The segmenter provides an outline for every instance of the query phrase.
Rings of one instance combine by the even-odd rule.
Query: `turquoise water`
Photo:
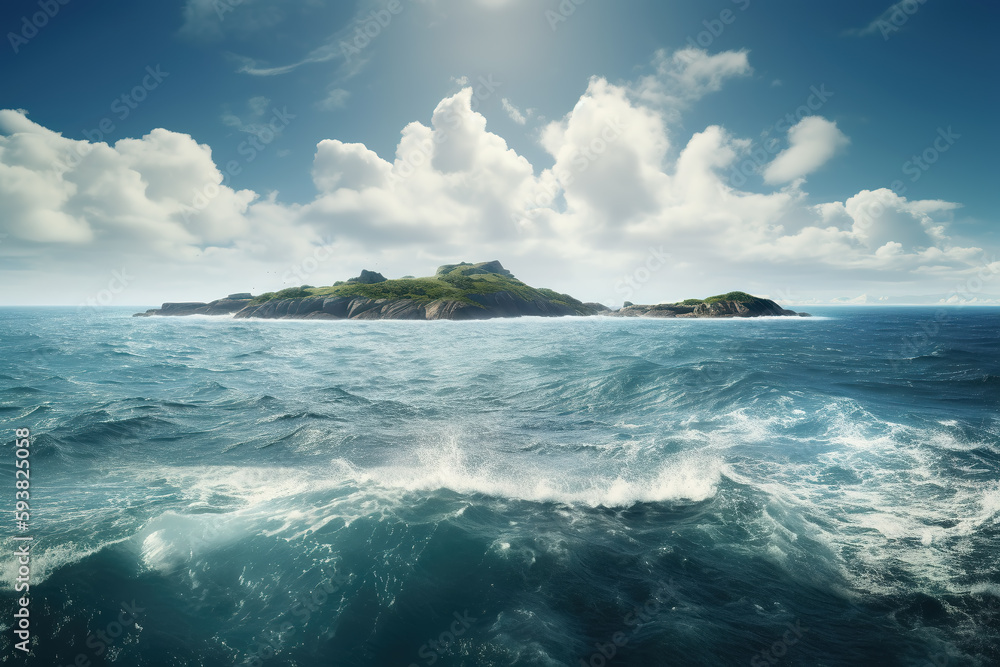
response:
[[[32,664],[119,665],[400,665],[987,665],[1000,663],[1000,309],[818,309],[813,319],[695,320],[541,319],[477,322],[333,322],[129,317],[136,308],[94,311],[0,308],[0,416],[9,509],[13,511],[14,427],[31,428]],[[17,564],[10,545],[3,554],[0,660],[22,662],[12,630]]]

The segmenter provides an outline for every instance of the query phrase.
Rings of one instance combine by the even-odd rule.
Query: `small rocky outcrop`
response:
[[[234,294],[229,297],[207,303],[201,302],[187,302],[165,303],[158,309],[150,309],[143,313],[135,313],[134,317],[165,316],[214,315],[231,315],[245,308],[250,304],[252,296],[248,294]]]
[[[607,314],[618,317],[675,318],[739,318],[781,316],[799,316],[808,317],[808,313],[798,313],[783,308],[772,300],[746,295],[744,297],[725,300],[712,300],[704,302],[687,304],[683,303],[647,305],[639,305],[629,304],[618,310]]]
[[[352,278],[346,281],[349,284],[375,284],[388,281],[381,273],[366,270],[362,270],[360,275],[358,277]]]
[[[496,274],[511,278],[515,277],[510,271],[503,267],[499,260],[492,261],[473,264],[464,262],[458,264],[444,265],[438,268],[436,272],[437,277],[452,274],[467,276],[489,274]]]
[[[612,312],[612,309],[605,305],[600,303],[592,302],[587,302],[582,305],[594,311],[595,314],[608,313]]]

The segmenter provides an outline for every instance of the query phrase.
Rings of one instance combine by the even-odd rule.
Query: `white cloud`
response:
[[[338,140],[324,140],[318,144],[313,166],[313,179],[317,189],[320,193],[333,192],[342,188],[360,191],[372,187],[378,188],[386,185],[391,166],[362,144],[346,144]]]
[[[520,125],[525,125],[527,120],[524,114],[506,98],[502,98],[501,103],[502,103],[502,107],[511,119],[511,120]]]
[[[67,139],[34,123],[18,111],[0,110],[0,212],[4,229],[12,238],[28,242],[74,244],[73,255],[104,254],[112,251],[163,257],[189,257],[208,246],[237,244],[251,237],[258,241],[281,236],[281,231],[255,225],[252,204],[259,197],[250,190],[236,191],[222,184],[224,178],[212,159],[210,147],[198,144],[190,136],[158,128],[139,139],[122,139],[112,145]],[[197,192],[215,192],[200,208],[190,206]]]
[[[747,50],[727,51],[711,55],[703,49],[689,47],[670,53],[665,50],[658,50],[652,62],[657,73],[640,78],[632,90],[641,101],[658,105],[679,107],[695,101],[709,93],[719,91],[727,78],[749,76],[754,71],[749,63]]]
[[[804,177],[820,168],[835,155],[838,150],[848,144],[849,140],[839,129],[835,123],[819,116],[805,117],[788,131],[789,147],[777,155],[764,171],[764,178],[767,183],[774,184],[786,183]]]
[[[845,201],[844,211],[852,219],[851,231],[867,248],[881,248],[893,242],[903,251],[926,250],[948,240],[943,226],[935,222],[933,214],[948,212],[957,208],[956,204],[940,201],[910,201],[885,188],[874,191],[865,190]]]
[[[341,109],[345,107],[350,96],[350,92],[340,88],[332,88],[324,99],[318,103],[321,108],[328,111],[332,111],[337,109]]]
[[[312,176],[322,194],[303,210],[303,216],[325,235],[383,245],[411,244],[420,239],[429,245],[481,242],[514,234],[513,213],[519,202],[525,201],[533,180],[531,164],[511,150],[501,137],[486,131],[486,118],[472,110],[472,88],[467,88],[442,101],[434,111],[430,128],[414,121],[405,128],[393,162],[385,161],[360,144],[343,144],[337,141],[320,142]]]
[[[557,183],[567,204],[568,220],[573,220],[576,227],[590,227],[592,222],[609,227],[634,220],[657,209],[670,178],[662,170],[664,157],[669,146],[664,120],[657,112],[631,103],[626,88],[611,84],[601,78],[593,78],[584,94],[574,108],[563,120],[551,123],[544,129],[541,138],[542,145],[555,159],[555,165],[543,175],[543,183]]]
[[[934,284],[976,271],[986,254],[952,240],[947,227],[956,204],[940,201],[910,201],[887,190],[864,190],[841,201],[812,204],[801,177],[821,166],[845,140],[834,124],[821,118],[806,119],[789,133],[790,146],[768,168],[770,182],[790,184],[768,193],[742,191],[730,185],[724,175],[751,143],[713,124],[684,137],[670,121],[677,109],[637,95],[635,84],[615,84],[596,76],[568,114],[544,127],[539,140],[553,162],[549,168],[535,167],[488,128],[485,116],[473,110],[473,90],[467,87],[439,102],[428,126],[416,121],[404,127],[394,156],[381,157],[364,145],[327,138],[317,145],[312,173],[318,195],[305,205],[290,205],[227,187],[209,149],[185,135],[158,129],[139,139],[124,139],[110,146],[66,139],[14,111],[0,111],[0,233],[8,234],[0,252],[17,255],[22,266],[51,272],[61,258],[73,266],[112,266],[122,254],[142,255],[144,271],[177,276],[163,299],[211,297],[218,294],[183,294],[181,281],[220,275],[239,276],[244,289],[262,291],[282,286],[283,267],[310,255],[321,240],[333,241],[339,273],[310,278],[311,285],[339,279],[363,267],[384,269],[391,275],[425,272],[446,261],[500,258],[525,281],[571,292],[587,300],[621,301],[620,278],[642,265],[651,248],[663,248],[676,259],[630,300],[653,301],[741,288],[769,294],[795,283],[798,290],[824,289],[852,290],[861,276],[871,283]],[[191,210],[192,197],[209,183],[217,193],[199,210]],[[678,75],[704,91],[717,85],[711,74]],[[741,71],[741,67],[711,67],[716,71]],[[275,276],[262,285],[260,275]]]

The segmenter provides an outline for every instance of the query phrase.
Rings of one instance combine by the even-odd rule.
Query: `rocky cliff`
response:
[[[531,287],[518,280],[497,261],[474,264],[466,263],[441,266],[433,277],[386,280],[381,274],[366,270],[358,277],[324,288],[304,286],[244,299],[233,299],[250,295],[241,294],[209,303],[165,303],[162,308],[135,314],[139,316],[177,316],[201,314],[222,315],[235,314],[235,318],[294,319],[333,319],[470,320],[530,316],[552,317],[592,315],[609,310],[600,304],[585,304],[568,295]]]
[[[611,316],[624,317],[669,318],[740,318],[778,316],[795,316],[808,317],[809,313],[799,313],[783,308],[771,300],[753,296],[742,292],[734,292],[702,300],[693,299],[678,303],[669,304],[641,305],[627,304],[622,309],[607,314]]]
[[[230,315],[247,307],[251,302],[252,296],[248,294],[239,294],[207,303],[201,302],[189,302],[163,303],[160,309],[151,309],[143,313],[135,313],[135,317],[164,316],[215,315]]]
[[[362,297],[311,297],[299,299],[276,299],[257,305],[249,305],[235,313],[236,318],[290,319],[417,320],[481,320],[494,318],[531,316],[552,317],[586,315],[594,312],[581,312],[579,308],[541,299],[525,300],[506,292],[497,292],[492,294],[471,296],[472,303],[457,300],[441,299],[424,302],[412,299],[374,299]]]

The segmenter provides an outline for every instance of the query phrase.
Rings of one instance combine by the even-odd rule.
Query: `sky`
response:
[[[0,11],[0,305],[145,306],[332,283],[370,268],[391,277],[431,275],[439,264],[499,260],[522,281],[610,305],[664,302],[740,290],[788,303],[1000,303],[997,129],[1000,4],[962,0],[847,0],[835,3],[747,0],[170,0],[156,1],[11,0]]]

